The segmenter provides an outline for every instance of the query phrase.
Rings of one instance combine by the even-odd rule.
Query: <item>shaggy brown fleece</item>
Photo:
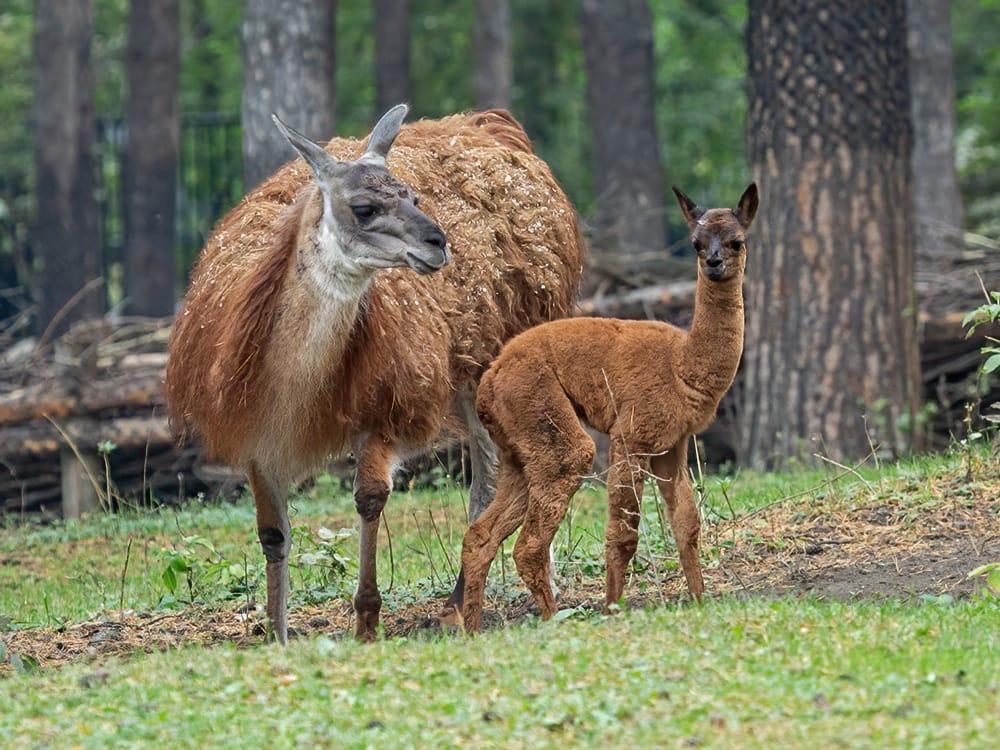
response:
[[[300,159],[285,166],[245,198],[217,225],[202,254],[174,329],[166,381],[167,401],[176,424],[198,435],[216,458],[241,465],[260,460],[292,479],[371,432],[416,450],[434,440],[445,422],[455,392],[478,377],[507,339],[532,325],[566,315],[573,303],[581,274],[583,249],[574,209],[516,121],[505,111],[490,111],[404,125],[388,158],[388,169],[421,197],[421,208],[447,232],[455,261],[441,273],[421,277],[406,268],[379,273],[363,301],[346,340],[305,371],[289,371],[287,351],[296,347],[308,322],[294,318],[290,301],[299,293],[294,272],[302,240],[320,219],[321,200],[308,168]],[[365,149],[362,142],[340,138],[330,141],[326,150],[343,159],[354,159]]]
[[[612,607],[623,595],[625,570],[637,547],[640,498],[645,477],[651,470],[665,499],[688,587],[696,599],[704,591],[698,555],[699,520],[687,472],[688,437],[710,425],[719,402],[733,381],[742,351],[744,322],[742,284],[745,261],[745,237],[758,207],[756,185],[749,186],[736,209],[699,210],[691,200],[676,190],[699,260],[695,313],[690,333],[665,323],[579,318],[548,323],[525,332],[508,343],[482,380],[476,401],[481,419],[502,451],[496,500],[470,528],[464,540],[462,559],[465,576],[464,625],[473,632],[481,627],[482,597],[489,566],[503,540],[524,524],[513,553],[517,568],[546,619],[556,611],[549,570],[551,541],[581,480],[590,467],[596,448],[580,421],[610,436],[609,515],[606,531],[606,607]]]

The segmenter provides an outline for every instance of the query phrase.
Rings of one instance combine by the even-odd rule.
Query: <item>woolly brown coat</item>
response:
[[[310,331],[316,301],[301,297],[296,280],[297,257],[304,251],[321,212],[321,197],[302,161],[290,163],[246,197],[214,230],[195,270],[173,333],[166,383],[168,401],[174,420],[200,435],[209,451],[221,460],[245,466],[252,461],[280,471],[288,480],[304,474],[330,455],[351,448],[358,437],[373,432],[414,451],[427,445],[442,430],[455,392],[477,377],[509,337],[535,324],[565,315],[574,300],[582,268],[582,246],[573,209],[544,163],[533,155],[526,134],[508,113],[495,111],[404,125],[388,158],[388,168],[421,197],[421,208],[446,231],[455,262],[442,272],[422,277],[405,268],[379,273],[361,304],[336,332]],[[354,158],[364,149],[361,141],[333,139],[326,149],[340,158]]]
[[[464,625],[474,631],[480,628],[486,572],[502,541],[524,523],[514,553],[517,570],[534,596],[544,618],[553,615],[556,604],[550,584],[549,547],[571,498],[591,465],[596,447],[580,420],[612,438],[608,481],[609,517],[606,533],[607,580],[606,607],[616,604],[623,593],[625,570],[637,547],[640,499],[645,478],[651,471],[663,494],[677,542],[682,568],[693,596],[701,597],[703,586],[697,549],[699,522],[687,473],[687,439],[712,423],[719,402],[734,380],[742,351],[744,324],[742,285],[745,260],[744,239],[757,208],[756,186],[750,185],[738,208],[703,211],[678,192],[700,258],[694,318],[690,332],[662,322],[578,318],[543,324],[512,339],[482,379],[476,401],[480,418],[501,450],[497,499],[470,528],[464,541],[462,561],[466,577]]]

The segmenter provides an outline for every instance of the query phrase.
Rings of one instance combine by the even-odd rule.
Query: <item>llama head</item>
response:
[[[692,232],[692,242],[699,259],[699,272],[712,281],[724,281],[740,276],[745,269],[746,235],[756,214],[758,206],[758,193],[756,183],[751,183],[743,193],[736,208],[701,209],[689,198],[675,187],[673,189],[685,219]]]
[[[320,227],[320,252],[329,255],[322,263],[336,273],[358,275],[370,274],[376,269],[408,266],[424,275],[441,269],[451,261],[451,254],[444,231],[418,207],[419,199],[411,188],[392,176],[386,166],[386,157],[399,131],[408,108],[402,103],[386,112],[371,132],[365,152],[356,161],[338,160],[319,145],[283,123],[276,115],[272,115],[275,124],[312,170],[323,197],[323,211]]]

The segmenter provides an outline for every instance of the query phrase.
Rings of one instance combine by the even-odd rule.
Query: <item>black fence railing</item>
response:
[[[242,133],[239,114],[204,113],[186,116],[182,123],[179,166],[178,235],[178,255],[179,273],[184,281],[208,234],[218,219],[243,197]]]
[[[200,113],[182,117],[178,162],[177,229],[177,278],[184,284],[188,273],[215,222],[242,197],[242,149],[240,120],[238,114]],[[125,138],[124,126],[120,120],[99,121],[96,153],[99,170],[101,229],[105,271],[112,302],[120,292],[121,271],[124,258],[124,233],[122,169]]]

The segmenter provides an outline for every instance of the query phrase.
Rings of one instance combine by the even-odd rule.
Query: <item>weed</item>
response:
[[[969,579],[981,578],[986,590],[992,594],[995,598],[1000,598],[1000,561],[977,567],[968,574]]]

